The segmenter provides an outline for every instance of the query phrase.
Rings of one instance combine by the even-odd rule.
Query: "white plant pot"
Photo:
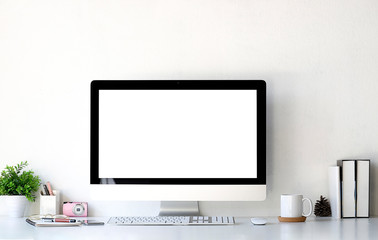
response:
[[[22,217],[24,216],[24,212],[28,201],[25,196],[17,195],[13,195],[15,196],[7,196],[6,202],[8,207],[8,216],[11,217]]]

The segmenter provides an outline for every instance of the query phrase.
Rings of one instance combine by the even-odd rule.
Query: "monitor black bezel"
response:
[[[91,82],[90,135],[90,184],[143,184],[178,185],[266,185],[266,83],[262,80],[95,80]],[[99,178],[99,90],[133,90],[204,90],[257,90],[257,178],[115,178],[109,179],[103,178]]]

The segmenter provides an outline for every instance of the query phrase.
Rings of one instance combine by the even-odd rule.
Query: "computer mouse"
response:
[[[267,222],[268,221],[264,218],[251,218],[251,222],[255,225],[265,225]]]

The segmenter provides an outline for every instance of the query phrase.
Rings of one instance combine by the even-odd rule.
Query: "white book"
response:
[[[329,186],[329,197],[332,214],[333,219],[334,218],[341,218],[341,190],[340,171],[340,167],[338,166],[331,166],[328,168]]]
[[[355,160],[340,160],[342,161],[338,161],[338,165],[342,167],[341,172],[341,189],[342,215],[343,218],[354,217],[356,217],[356,191]]]
[[[356,213],[357,217],[369,217],[369,178],[370,176],[369,171],[370,161],[368,160],[357,160],[356,162],[357,174],[356,178],[357,186],[357,202]]]

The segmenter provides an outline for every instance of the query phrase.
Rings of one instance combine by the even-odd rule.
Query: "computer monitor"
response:
[[[105,80],[96,80],[91,82],[91,145],[90,184],[96,187],[97,199],[167,201],[263,201],[266,196],[266,83],[262,80]]]

